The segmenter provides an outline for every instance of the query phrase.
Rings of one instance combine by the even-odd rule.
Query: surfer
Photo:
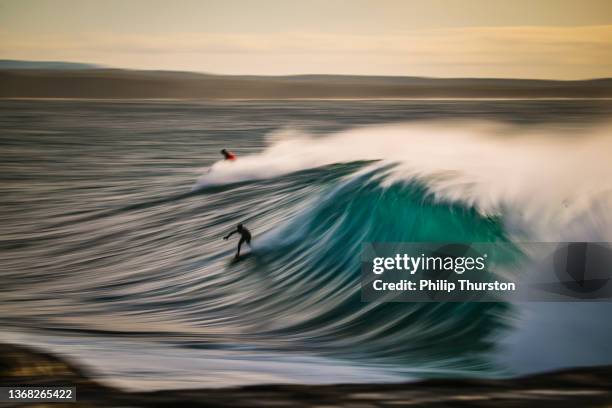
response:
[[[236,155],[226,149],[222,149],[220,153],[224,156],[224,160],[227,160],[232,161],[236,160]]]
[[[245,242],[250,246],[251,238],[251,234],[249,230],[241,224],[238,224],[236,229],[223,238],[225,240],[226,240],[232,235],[235,233],[240,233],[241,237],[238,244],[237,251],[236,256],[235,254],[235,259],[239,259],[241,247],[244,242]]]

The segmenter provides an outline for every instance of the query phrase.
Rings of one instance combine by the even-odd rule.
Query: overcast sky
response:
[[[503,77],[575,79],[612,76],[612,0],[422,0],[418,1],[364,0],[141,0],[0,0],[0,58],[86,62],[128,68],[186,70],[231,74],[257,74],[272,75],[313,73],[461,77]]]

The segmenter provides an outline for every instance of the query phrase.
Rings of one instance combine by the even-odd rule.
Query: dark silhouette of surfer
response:
[[[224,157],[225,160],[233,161],[236,160],[236,155],[226,149],[222,149],[221,152],[221,153]]]
[[[245,242],[250,246],[251,240],[251,234],[249,230],[242,224],[238,224],[236,229],[231,232],[226,236],[222,239],[226,240],[235,233],[240,233],[241,237],[238,244],[237,251],[235,258],[237,260],[240,256],[241,245]]]

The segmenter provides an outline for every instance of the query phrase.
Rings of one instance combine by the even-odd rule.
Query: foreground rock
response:
[[[506,380],[432,380],[415,383],[391,384],[303,385],[272,385],[219,389],[178,390],[134,393],[108,387],[90,379],[86,373],[75,364],[46,353],[14,345],[0,344],[0,386],[17,385],[69,385],[77,387],[77,403],[60,404],[56,403],[40,404],[6,404],[2,406],[61,407],[240,407],[397,407],[405,406],[426,407],[555,407],[612,407],[612,367],[581,368]]]

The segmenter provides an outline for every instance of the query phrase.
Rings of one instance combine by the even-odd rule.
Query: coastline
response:
[[[457,99],[507,99],[612,98],[612,79],[607,77],[581,80],[554,80],[507,78],[444,78],[398,76],[315,75],[280,76],[234,75],[219,75],[188,72],[113,69],[4,69],[0,68],[0,98],[118,99],[186,99],[229,100],[353,100],[366,99],[377,100],[430,99],[434,100]]]
[[[88,371],[77,363],[39,350],[12,344],[0,343],[0,386],[20,385],[41,386],[61,385],[77,387],[77,402],[65,405],[72,407],[108,406],[163,407],[181,406],[186,407],[263,407],[324,406],[328,407],[359,406],[370,407],[411,405],[425,407],[442,407],[459,405],[465,407],[508,407],[537,405],[541,407],[599,407],[612,405],[612,366],[576,368],[502,380],[472,379],[440,379],[406,383],[380,384],[292,385],[281,385],[275,384],[225,388],[208,388],[143,392],[129,392],[102,384],[89,378]],[[59,407],[57,403],[17,403],[11,406]]]

